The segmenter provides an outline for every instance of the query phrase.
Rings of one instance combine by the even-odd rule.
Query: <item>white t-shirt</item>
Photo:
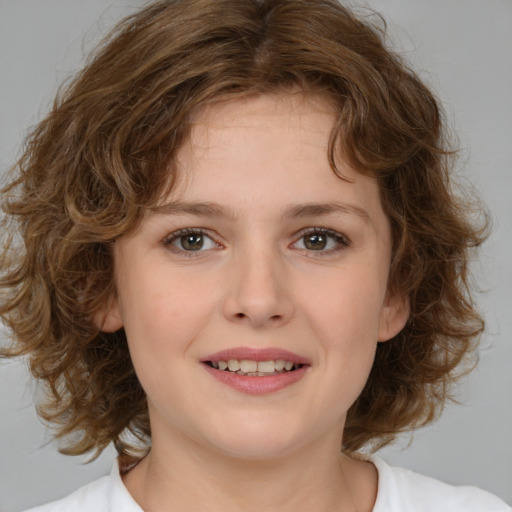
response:
[[[390,466],[381,459],[376,457],[371,459],[378,471],[378,493],[373,512],[512,512],[512,508],[495,496],[478,488],[466,486],[462,487],[452,486],[432,478],[402,468]],[[110,474],[85,486],[63,499],[31,510],[26,512],[143,512],[125,487],[120,476],[117,463],[115,463]]]

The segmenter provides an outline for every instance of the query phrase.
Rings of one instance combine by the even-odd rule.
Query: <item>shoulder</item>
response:
[[[63,499],[46,504],[26,511],[27,512],[142,512],[142,510],[132,498],[125,487],[119,474],[119,470],[117,462],[114,464],[110,475],[103,477],[84,486]]]
[[[74,511],[79,512],[89,510],[99,512],[107,512],[108,508],[108,499],[110,487],[110,477],[106,476],[79,489],[63,499],[38,507],[31,509],[25,512],[69,512]]]
[[[371,460],[377,468],[379,475],[379,484],[377,500],[373,512],[409,512],[413,510],[417,512],[512,512],[512,508],[497,497],[476,487],[466,486],[453,486],[430,477],[419,474],[404,468],[390,466],[381,459],[375,458]]]

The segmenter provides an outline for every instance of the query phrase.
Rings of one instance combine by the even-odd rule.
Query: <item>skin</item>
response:
[[[180,174],[186,178],[164,203],[214,203],[223,209],[222,215],[181,212],[174,206],[148,215],[136,230],[117,240],[114,249],[117,295],[103,314],[103,330],[125,329],[136,372],[147,394],[152,433],[152,450],[144,460],[124,477],[128,490],[145,511],[175,510],[300,511],[349,510],[371,511],[377,494],[377,472],[371,463],[353,460],[339,453],[347,411],[362,390],[369,375],[378,341],[387,341],[399,332],[408,318],[407,299],[387,293],[387,282],[391,253],[390,226],[380,202],[378,186],[372,178],[360,175],[339,159],[338,166],[350,181],[341,180],[332,172],[327,159],[327,145],[334,118],[330,104],[323,98],[306,98],[299,93],[253,97],[210,106],[199,115],[189,140],[178,154]],[[286,349],[309,359],[310,365],[301,380],[274,393],[259,395],[246,394],[215,380],[200,361],[216,351],[239,347]],[[204,244],[199,251],[184,250],[178,229],[202,227]],[[335,204],[343,206],[327,213],[304,209],[300,216],[296,205]],[[310,243],[315,234],[324,237],[325,246]],[[318,227],[334,231],[335,236],[318,233]]]

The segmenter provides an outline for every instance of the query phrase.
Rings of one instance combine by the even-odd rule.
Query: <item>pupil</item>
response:
[[[201,234],[189,234],[181,237],[181,244],[183,249],[191,251],[200,250],[203,245],[203,238]]]
[[[317,250],[324,249],[327,243],[327,238],[325,235],[321,234],[314,234],[306,237],[305,244],[305,245],[308,249]]]

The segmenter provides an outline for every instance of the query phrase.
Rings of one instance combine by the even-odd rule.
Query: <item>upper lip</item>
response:
[[[202,359],[202,362],[211,361],[209,362],[227,361],[231,359],[260,361],[279,360],[291,361],[297,364],[309,365],[310,361],[306,358],[290,351],[278,348],[263,348],[237,347],[219,351]]]

